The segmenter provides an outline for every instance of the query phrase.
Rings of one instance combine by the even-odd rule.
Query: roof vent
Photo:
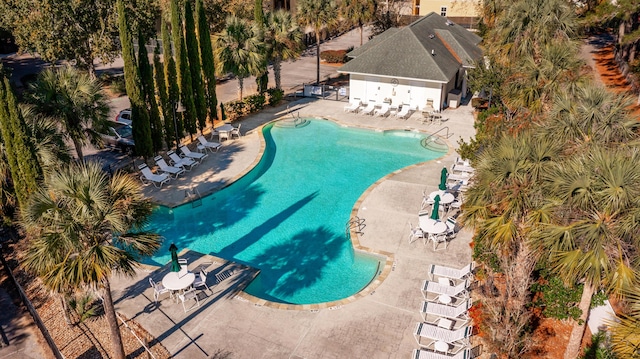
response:
[[[432,39],[436,36],[433,34],[429,34],[429,38]]]
[[[433,48],[431,51],[432,56],[435,56],[435,51]]]
[[[453,22],[447,19],[446,21],[446,25],[451,26],[455,25],[454,24]]]

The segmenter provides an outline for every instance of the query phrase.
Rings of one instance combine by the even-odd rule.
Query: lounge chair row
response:
[[[425,301],[422,302],[420,312],[423,317],[423,322],[417,323],[414,332],[414,338],[421,348],[413,351],[412,358],[440,359],[451,358],[471,358],[471,352],[469,348],[469,338],[472,334],[472,326],[468,325],[470,319],[468,311],[472,304],[471,300],[468,296],[468,288],[472,277],[473,263],[459,269],[433,264],[429,266],[428,272],[431,280],[423,281],[422,290]]]
[[[391,105],[387,103],[379,104],[371,100],[367,105],[362,104],[361,100],[353,100],[349,105],[344,107],[344,112],[349,112],[358,113],[366,115],[373,115],[381,117],[391,116]],[[408,118],[411,114],[413,110],[409,104],[403,104],[400,108],[393,116],[397,118],[404,119]]]
[[[138,166],[141,172],[140,180],[145,184],[152,184],[157,188],[162,188],[163,185],[192,169],[208,157],[207,151],[213,152],[218,150],[221,146],[218,142],[208,142],[201,134],[198,138],[199,143],[198,148],[204,152],[195,152],[190,150],[187,146],[183,145],[179,146],[181,156],[171,150],[166,153],[169,158],[169,163],[160,155],[155,157],[154,160],[159,170],[156,174],[144,163]]]

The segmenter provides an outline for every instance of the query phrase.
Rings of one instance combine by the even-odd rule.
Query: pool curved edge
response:
[[[394,265],[395,259],[394,253],[388,252],[367,247],[361,245],[356,228],[352,227],[350,230],[350,239],[354,250],[365,253],[380,258],[381,267],[368,284],[358,292],[348,297],[335,301],[311,304],[293,304],[274,302],[256,297],[243,291],[239,291],[235,296],[241,299],[252,303],[257,306],[262,306],[276,309],[291,310],[303,310],[316,311],[324,309],[336,309],[367,296],[375,293],[375,291],[389,275],[392,271]],[[360,196],[354,205],[351,211],[350,218],[356,217],[360,209],[362,203],[373,190],[384,181],[402,172],[422,165],[427,162],[421,162],[403,168],[390,173],[380,178],[366,189]],[[258,133],[261,142],[259,155],[252,165],[244,172],[228,183],[228,185],[245,175],[258,164],[264,153],[266,146],[262,129],[269,124],[288,118],[285,115],[265,123],[255,129]],[[355,126],[347,124],[335,119],[324,116],[305,115],[305,117],[312,117],[316,119],[328,120],[345,127],[357,127],[377,131],[382,130],[368,126]],[[453,148],[446,138],[439,136],[448,146],[448,151],[439,158],[452,154]],[[387,129],[381,131],[406,131],[406,128],[398,128],[396,129]],[[415,132],[425,133],[425,131],[417,131]]]

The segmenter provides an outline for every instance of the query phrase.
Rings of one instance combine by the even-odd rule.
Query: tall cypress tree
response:
[[[207,106],[205,100],[205,91],[202,79],[202,74],[198,42],[195,30],[195,25],[192,7],[190,1],[186,0],[185,3],[185,33],[189,63],[192,81],[192,85],[194,93],[194,100],[196,108],[198,127],[201,132],[206,125]]]
[[[150,65],[146,48],[146,40],[140,31],[139,33],[138,40],[138,45],[139,49],[138,54],[138,61],[143,93],[149,113],[151,136],[154,153],[156,153],[162,149],[163,143],[163,135],[162,137],[163,128],[160,117],[160,114],[155,95],[155,89],[153,75],[153,71]]]
[[[171,0],[171,15],[172,35],[175,48],[177,69],[179,83],[182,103],[185,109],[183,114],[184,118],[184,124],[186,129],[192,136],[196,131],[196,108],[193,93],[191,73],[188,61],[187,53],[183,35],[183,31],[181,18],[178,4],[178,0]]]
[[[202,64],[202,69],[206,85],[207,103],[210,118],[213,125],[217,117],[217,102],[216,87],[215,66],[210,34],[208,22],[206,17],[202,0],[196,0],[196,12],[198,27],[198,35]]]
[[[147,158],[153,155],[153,145],[152,143],[149,116],[144,98],[140,90],[141,84],[139,71],[136,62],[131,33],[125,15],[125,8],[122,0],[117,0],[118,19],[119,27],[119,35],[122,47],[122,55],[124,63],[124,69],[127,94],[131,103],[132,115],[131,114],[133,133],[133,138],[135,142],[135,148],[136,154]]]
[[[168,98],[164,74],[163,65],[160,59],[160,45],[159,41],[156,41],[156,46],[154,50],[153,65],[153,71],[155,86],[159,101],[159,106],[161,110],[161,117],[163,121],[164,134],[163,138],[168,148],[172,148],[173,138],[173,131],[172,110]]]
[[[182,118],[177,114],[173,114],[174,110],[173,106],[178,103],[180,96],[177,74],[176,65],[173,55],[171,40],[167,25],[163,20],[161,28],[161,31],[163,47],[164,77],[166,86],[166,93],[171,112],[171,117],[165,119],[173,121],[173,116],[175,116],[176,125],[171,127],[171,131],[166,131],[167,137],[167,141],[174,142],[178,134],[182,134],[184,132],[184,128]],[[177,126],[177,135],[175,132]],[[165,123],[165,130],[167,127]]]
[[[0,132],[5,148],[6,155],[18,204],[22,208],[26,208],[27,203],[30,195],[36,191],[38,187],[38,181],[42,176],[42,170],[38,161],[35,149],[27,134],[26,125],[18,106],[16,98],[10,86],[9,80],[3,75],[0,75]],[[0,65],[0,73],[2,69]]]
[[[268,73],[266,56],[264,56],[264,61],[261,65],[261,69],[260,73],[256,77],[256,81],[258,92],[262,93],[266,91],[268,87]],[[264,33],[265,19],[263,9],[263,5],[262,0],[255,0],[254,13],[254,20],[262,30],[261,33]],[[262,37],[259,41],[263,41]]]

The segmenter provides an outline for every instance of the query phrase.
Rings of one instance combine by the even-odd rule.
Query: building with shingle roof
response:
[[[447,106],[456,107],[467,91],[467,70],[474,67],[475,62],[482,59],[482,53],[478,45],[482,39],[475,34],[439,15],[433,12],[403,28],[391,28],[348,54],[352,59],[340,68],[337,72],[349,74],[350,80],[350,100],[359,100],[364,103],[374,102],[378,103],[389,102],[393,105],[407,104],[416,109],[424,108],[428,100],[437,111]]]

